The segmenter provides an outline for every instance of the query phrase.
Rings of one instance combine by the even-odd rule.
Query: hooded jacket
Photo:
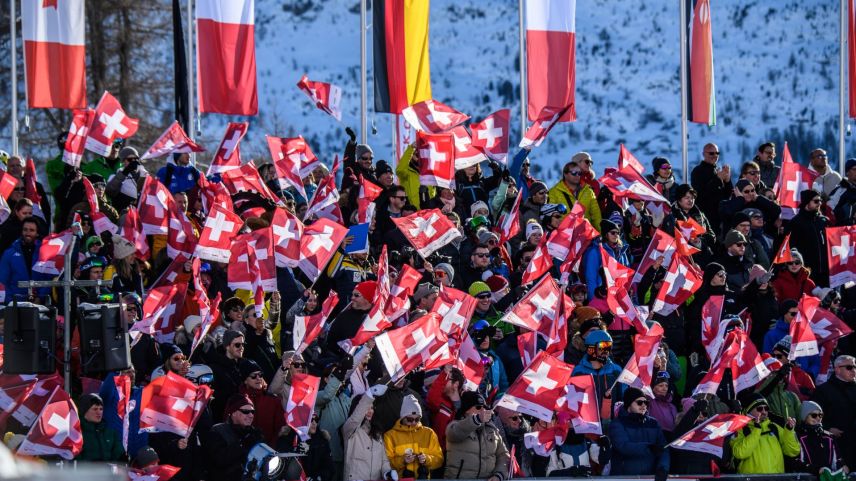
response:
[[[612,421],[609,426],[609,434],[613,448],[610,475],[650,475],[661,469],[668,472],[670,461],[669,452],[665,448],[666,440],[657,420],[648,415],[632,414],[622,407],[617,418]]]
[[[412,426],[403,426],[399,418],[392,429],[386,432],[383,437],[386,453],[392,468],[397,470],[402,477],[406,477],[404,471],[410,471],[415,475],[419,469],[419,462],[415,461],[409,464],[404,461],[405,455],[410,449],[413,455],[425,454],[427,458],[425,464],[430,476],[430,472],[443,466],[444,456],[435,432],[419,423]]]
[[[76,460],[85,461],[118,461],[125,458],[125,454],[121,439],[117,432],[109,428],[104,420],[99,423],[92,423],[81,416],[80,420],[83,439],[83,447],[81,453],[77,456]]]
[[[491,422],[483,423],[475,416],[466,416],[449,424],[446,429],[446,440],[447,456],[445,472],[445,479],[485,479],[495,475],[503,480],[508,472],[510,456],[499,431]]]
[[[800,455],[800,447],[794,432],[777,425],[766,418],[762,423],[751,423],[738,432],[735,438],[731,440],[733,456],[737,464],[737,472],[741,474],[780,474],[785,472],[784,456],[793,457]]]

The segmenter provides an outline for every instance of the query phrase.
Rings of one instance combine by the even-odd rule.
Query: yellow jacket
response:
[[[585,210],[585,218],[588,219],[594,228],[599,231],[601,219],[601,212],[594,192],[589,185],[582,185],[577,196],[570,191],[564,181],[561,180],[549,190],[548,199],[548,203],[559,204],[564,204],[569,211],[578,201],[582,204]]]
[[[404,151],[396,166],[396,175],[398,178],[398,182],[405,190],[409,202],[418,209],[421,209],[419,192],[421,186],[419,178],[419,171],[411,168],[410,161],[415,150],[414,146],[410,145]],[[430,198],[435,197],[436,188],[430,185],[428,192]]]
[[[760,427],[756,427],[751,423],[739,431],[736,436],[731,442],[732,451],[738,467],[737,472],[743,474],[780,474],[785,473],[784,456],[793,457],[800,455],[800,446],[794,431],[777,425],[767,419],[760,423]]]
[[[409,448],[413,454],[425,454],[427,458],[425,465],[430,472],[443,466],[444,458],[436,433],[431,429],[419,423],[414,426],[402,426],[399,419],[392,428],[384,434],[384,444],[391,467],[401,474],[405,468],[416,474],[419,464],[415,461],[409,464],[405,464],[404,457]]]

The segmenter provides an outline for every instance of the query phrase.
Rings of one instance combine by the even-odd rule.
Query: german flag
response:
[[[432,98],[430,78],[429,43],[429,20],[430,0],[374,0],[373,5],[373,39],[375,108],[376,112],[400,113],[402,109],[412,104]]]

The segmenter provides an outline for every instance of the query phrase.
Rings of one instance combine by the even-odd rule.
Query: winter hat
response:
[[[486,404],[484,397],[479,393],[475,391],[465,391],[460,396],[460,406],[456,414],[456,419],[461,419],[465,415],[466,411],[475,406],[482,405],[482,406]]]
[[[416,397],[412,394],[408,394],[402,399],[402,403],[400,411],[399,419],[409,416],[417,416],[422,417],[422,409]]]
[[[162,363],[166,364],[171,357],[176,354],[183,354],[183,351],[176,345],[172,343],[160,343],[159,348],[161,353]]]
[[[536,233],[539,233],[543,235],[543,227],[535,219],[531,219],[527,222],[525,232],[525,238],[528,240],[530,236]]]
[[[800,192],[800,198],[799,209],[805,207],[809,202],[815,198],[821,197],[821,194],[815,190],[811,189],[808,189]]]
[[[139,158],[139,153],[134,147],[126,146],[121,149],[118,156],[121,161],[129,157],[135,157]]]
[[[82,418],[93,405],[103,406],[104,404],[102,398],[98,394],[91,393],[85,394],[80,397],[77,403],[79,413]]]
[[[571,161],[578,164],[578,165],[582,163],[585,159],[593,157],[589,154],[590,153],[584,151],[580,151],[572,156]]]
[[[136,253],[136,247],[132,243],[123,237],[117,235],[112,237],[113,247],[113,257],[116,259],[124,259]]]
[[[375,175],[378,177],[384,174],[388,173],[392,173],[393,171],[390,165],[384,160],[378,160],[375,166]]]
[[[759,209],[755,208],[747,208],[740,211],[743,213],[747,215],[750,219],[754,217],[762,217],[763,219],[763,214]]]
[[[725,270],[724,266],[715,262],[706,265],[703,270],[703,283],[708,284],[713,278],[718,273]]]
[[[609,220],[614,223],[620,228],[623,227],[624,221],[623,215],[622,211],[618,210],[614,210],[608,217]]]
[[[602,236],[606,236],[606,233],[612,230],[620,230],[619,225],[612,221],[608,219],[602,219],[600,223],[600,231]]]
[[[187,333],[192,334],[195,328],[201,324],[202,320],[201,316],[197,315],[188,315],[183,322],[184,327]]]
[[[667,158],[663,157],[656,157],[652,160],[652,164],[654,173],[655,173],[665,165],[670,167],[670,162]]]
[[[418,302],[433,293],[438,293],[440,288],[430,283],[426,282],[418,285],[416,290],[413,295],[414,301]]]
[[[732,245],[739,243],[746,243],[747,241],[745,236],[741,232],[734,230],[730,230],[726,235],[724,241],[724,246],[729,247]]]
[[[491,293],[490,287],[484,282],[480,281],[476,281],[471,284],[469,288],[468,292],[471,296],[476,297],[481,294],[486,293]]]
[[[596,309],[592,307],[586,306],[581,306],[573,309],[573,316],[578,322],[583,323],[592,319],[597,318],[601,318],[600,312]]]
[[[679,200],[686,196],[688,192],[697,197],[697,191],[688,184],[681,184],[676,188],[675,193],[675,198]]]
[[[244,337],[244,334],[238,331],[234,330],[227,330],[223,335],[223,345],[226,346],[230,345],[234,340],[240,337]]]
[[[791,347],[792,343],[792,339],[790,335],[786,335],[775,344],[773,348],[773,352],[777,350],[782,352],[785,354],[789,354]]]
[[[355,149],[355,155],[357,162],[364,154],[369,153],[373,155],[373,151],[369,145],[365,144],[358,144]]]
[[[480,228],[477,236],[480,244],[487,244],[492,239],[498,243],[499,237],[494,233],[485,228]]]
[[[637,399],[641,397],[646,397],[642,390],[635,387],[628,387],[625,391],[623,397],[623,402],[626,409],[629,406]]]
[[[795,248],[791,248],[790,254],[794,261],[798,261],[801,265],[804,261],[802,254]]]
[[[476,216],[476,212],[482,209],[486,210],[486,211],[490,212],[488,205],[483,201],[476,201],[471,205],[470,210],[471,216]]]
[[[736,213],[732,216],[731,223],[732,228],[736,228],[736,226],[743,222],[750,222],[750,218],[747,214],[742,211]]]
[[[85,246],[86,250],[89,250],[92,246],[96,245],[103,246],[104,243],[103,243],[102,239],[98,236],[90,236],[86,241]]]
[[[239,365],[239,369],[242,379],[246,379],[253,373],[262,371],[261,367],[254,361],[250,359],[242,359]]]
[[[759,393],[755,392],[750,392],[743,398],[742,403],[744,406],[743,413],[746,414],[750,412],[755,408],[762,405],[769,406],[769,404],[764,396]]]
[[[509,286],[509,281],[503,277],[498,275],[494,275],[490,277],[485,281],[492,293],[496,293],[501,291]]]
[[[454,269],[450,264],[446,263],[440,263],[435,266],[435,271],[440,270],[444,272],[448,278],[453,279],[455,274],[455,270]]]
[[[374,299],[375,294],[377,287],[377,281],[363,281],[356,285],[354,289],[360,293],[366,300],[371,301]]]
[[[856,158],[851,158],[846,160],[845,167],[844,171],[846,172],[850,170],[852,168],[856,167]]]
[[[790,310],[798,306],[798,302],[793,299],[786,299],[779,304],[779,316],[782,317]]]
[[[546,184],[540,181],[537,181],[532,183],[532,184],[529,188],[529,193],[530,197],[531,197],[538,193],[542,191],[546,191],[548,189],[547,188]]]
[[[653,380],[651,385],[652,387],[665,382],[665,383],[669,383],[670,381],[670,375],[665,371],[661,371],[656,374],[656,375]]]
[[[228,399],[225,406],[224,414],[224,418],[228,421],[232,414],[244,406],[249,405],[254,407],[254,404],[250,398],[245,394],[240,394],[236,393],[231,395]]]
[[[800,420],[803,421],[811,414],[817,412],[823,413],[823,410],[819,404],[815,402],[811,401],[803,401],[801,405],[800,412]]]
[[[560,204],[550,203],[551,204],[546,204],[541,207],[540,211],[540,215],[542,218],[551,216],[556,213],[565,213],[566,209],[564,204]]]
[[[743,189],[753,184],[749,180],[745,179],[739,179],[736,184],[735,186],[738,190],[742,192]]]
[[[135,468],[143,468],[152,465],[159,464],[159,457],[156,451],[152,447],[144,446],[138,450],[131,463]]]
[[[95,267],[104,267],[108,264],[105,258],[101,256],[93,256],[87,258],[80,264],[79,269],[82,271],[87,271]]]

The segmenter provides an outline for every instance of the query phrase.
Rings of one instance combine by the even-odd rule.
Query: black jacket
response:
[[[214,397],[211,403],[212,414],[217,422],[222,420],[226,402],[231,395],[237,393],[239,387],[243,382],[243,378],[238,367],[240,361],[227,358],[221,346],[214,354],[210,366],[214,376],[212,387],[214,391]]]
[[[785,234],[791,233],[790,247],[798,250],[803,257],[804,265],[811,270],[811,279],[819,286],[829,286],[829,274],[827,248],[827,242],[825,230],[828,224],[828,219],[817,212],[810,212],[802,208],[788,224],[785,230]]]
[[[209,474],[206,479],[210,481],[233,481],[242,479],[242,474],[246,461],[247,456],[251,448],[257,444],[263,442],[262,432],[254,426],[242,427],[227,423],[221,423],[213,426],[203,442],[206,457],[205,461],[209,468]]]
[[[724,182],[716,175],[716,169],[715,165],[703,161],[691,171],[691,184],[698,194],[696,203],[701,210],[705,215],[712,226],[718,231],[719,227],[719,203],[731,197],[733,190],[733,186],[730,181]]]

